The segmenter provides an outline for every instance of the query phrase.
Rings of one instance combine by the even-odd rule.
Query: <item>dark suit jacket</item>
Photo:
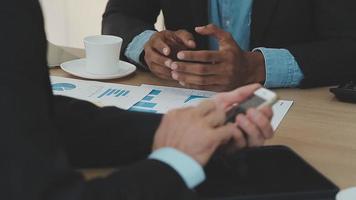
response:
[[[286,48],[294,55],[304,74],[305,78],[301,83],[301,87],[310,87],[335,84],[348,79],[356,79],[356,66],[355,62],[356,52],[356,2],[352,0],[254,0],[252,14],[251,49],[257,47]],[[185,29],[193,32],[195,26],[208,24],[208,0],[109,0],[106,11],[103,17],[103,26],[102,33],[124,37],[124,49],[128,44],[136,35],[147,29],[152,29],[161,8],[165,17],[166,28],[170,30]],[[196,36],[200,49],[207,48],[208,41],[201,37]]]
[[[153,135],[160,121],[161,116],[127,112],[111,107],[102,109],[85,102],[63,97],[52,96],[46,62],[46,42],[42,18],[38,1],[34,0],[13,0],[2,1],[0,9],[0,23],[2,27],[0,34],[0,56],[1,60],[0,69],[0,137],[0,200],[42,200],[46,199],[59,200],[109,200],[128,199],[132,200],[145,199],[159,200],[176,199],[191,199],[195,196],[185,185],[182,179],[172,168],[158,161],[150,160],[144,160],[131,165],[132,162],[145,157],[150,151]],[[71,163],[81,166],[119,164],[130,165],[106,178],[85,181],[81,174],[73,170]],[[107,127],[103,132],[100,127]]]

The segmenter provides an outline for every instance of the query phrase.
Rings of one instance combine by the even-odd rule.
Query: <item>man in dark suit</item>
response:
[[[356,78],[356,70],[354,58],[356,54],[356,25],[354,21],[356,17],[356,2],[348,0],[202,0],[110,0],[103,18],[103,33],[115,35],[125,38],[123,57],[134,63],[150,70],[159,77],[167,79],[174,79],[186,87],[219,91],[232,89],[249,83],[256,82],[264,83],[266,87],[311,87],[335,84],[341,81]],[[165,19],[166,31],[156,32],[154,28],[154,24],[161,9]],[[212,26],[196,28],[211,23],[218,27]],[[211,51],[195,51],[199,49]],[[202,36],[214,36],[209,38]]]
[[[243,101],[260,86],[253,85],[228,93],[221,94],[195,108],[187,108],[173,111],[164,116],[123,111],[113,107],[99,108],[87,102],[52,95],[46,63],[46,40],[39,3],[35,0],[14,0],[2,2],[0,9],[0,23],[3,27],[0,33],[0,55],[1,61],[0,86],[2,94],[0,98],[1,137],[0,142],[0,199],[13,200],[36,200],[49,199],[62,200],[86,199],[90,200],[145,199],[195,199],[196,197],[192,189],[204,180],[204,172],[202,168],[209,160],[216,148],[233,140],[234,148],[263,145],[264,140],[273,136],[269,121],[272,114],[271,108],[265,108],[259,111],[251,110],[245,115],[238,116],[235,124],[224,125],[225,109],[235,103]],[[73,170],[72,165],[83,167],[128,165],[106,178],[85,181],[81,174]],[[113,124],[121,125],[119,130]],[[247,135],[246,139],[243,132]]]

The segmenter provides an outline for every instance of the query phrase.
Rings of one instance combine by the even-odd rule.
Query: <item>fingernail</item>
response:
[[[178,68],[178,67],[177,63],[172,63],[171,66],[172,71],[173,70],[177,70]]]
[[[185,56],[183,52],[180,52],[177,54],[177,58],[181,60],[183,60]]]
[[[165,66],[170,67],[172,63],[172,61],[170,60],[166,60],[165,62]]]
[[[172,72],[172,77],[174,80],[178,80],[178,74],[174,72]]]
[[[169,49],[168,48],[164,48],[163,51],[163,52],[166,56],[169,55]]]
[[[187,85],[183,82],[179,82],[180,85],[184,86]]]

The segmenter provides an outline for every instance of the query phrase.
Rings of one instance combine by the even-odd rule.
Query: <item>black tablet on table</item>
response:
[[[206,168],[207,180],[200,186],[196,189],[200,197],[204,199],[221,200],[334,200],[339,188],[311,166],[293,151],[287,147],[281,146],[270,146],[253,149],[248,149],[227,157],[215,156]]]

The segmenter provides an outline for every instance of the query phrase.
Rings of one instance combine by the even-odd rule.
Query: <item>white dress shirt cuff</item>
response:
[[[173,148],[162,148],[153,152],[149,157],[149,159],[154,159],[162,162],[168,165],[174,169],[182,178],[186,184],[188,188],[192,189],[194,188],[204,181],[206,178],[204,171],[201,165],[195,160],[189,156],[184,153]]]

